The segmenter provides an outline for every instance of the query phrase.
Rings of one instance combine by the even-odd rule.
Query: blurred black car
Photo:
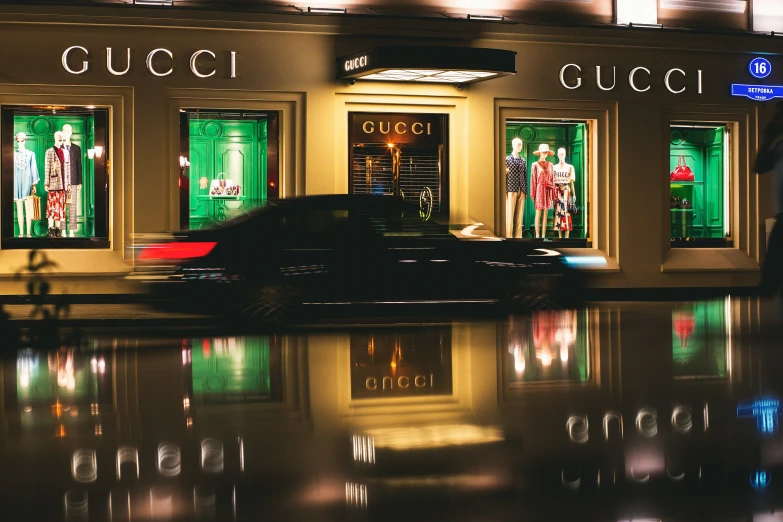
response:
[[[371,305],[424,304],[491,304],[513,311],[536,308],[577,306],[580,293],[580,281],[559,253],[526,244],[454,232],[415,206],[393,196],[327,195],[277,200],[252,213],[210,229],[176,233],[170,241],[145,245],[137,250],[137,277],[148,283],[168,308],[269,321],[281,321],[295,312],[297,317],[326,308],[322,305],[359,305],[365,312]]]

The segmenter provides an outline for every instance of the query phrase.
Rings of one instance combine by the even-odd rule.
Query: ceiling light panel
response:
[[[779,0],[755,0],[753,6],[753,30],[767,32],[783,33],[783,1]]]
[[[715,12],[723,12],[739,14],[745,13],[747,9],[747,0],[661,0],[660,5],[662,9],[685,10],[710,11]]]
[[[657,9],[657,0],[617,0],[616,11],[617,19],[617,23],[625,25],[633,24],[656,25],[658,22]]]

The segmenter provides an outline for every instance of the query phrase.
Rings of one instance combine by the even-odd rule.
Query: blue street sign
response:
[[[762,79],[767,77],[771,73],[772,67],[770,62],[764,58],[755,58],[750,62],[749,67],[750,74],[754,77],[758,79]]]
[[[767,101],[776,98],[783,98],[783,86],[777,85],[756,85],[732,84],[731,96],[746,97],[755,101]]]
[[[752,473],[750,477],[750,482],[752,486],[757,489],[762,489],[766,488],[770,485],[771,481],[771,474],[764,470],[759,470]]]

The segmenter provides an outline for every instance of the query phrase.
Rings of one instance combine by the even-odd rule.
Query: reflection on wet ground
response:
[[[701,303],[609,306],[577,311],[545,311],[501,321],[397,326],[384,325],[250,337],[168,338],[95,336],[51,352],[27,349],[5,355],[0,374],[0,470],[4,520],[518,520],[783,520],[783,444],[778,429],[783,360],[778,352],[779,313],[756,301],[726,299]]]

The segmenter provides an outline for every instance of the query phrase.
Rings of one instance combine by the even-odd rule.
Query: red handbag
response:
[[[683,155],[680,155],[678,159],[678,164],[676,168],[670,173],[670,181],[694,181],[695,177],[691,169],[687,166],[685,158]]]

